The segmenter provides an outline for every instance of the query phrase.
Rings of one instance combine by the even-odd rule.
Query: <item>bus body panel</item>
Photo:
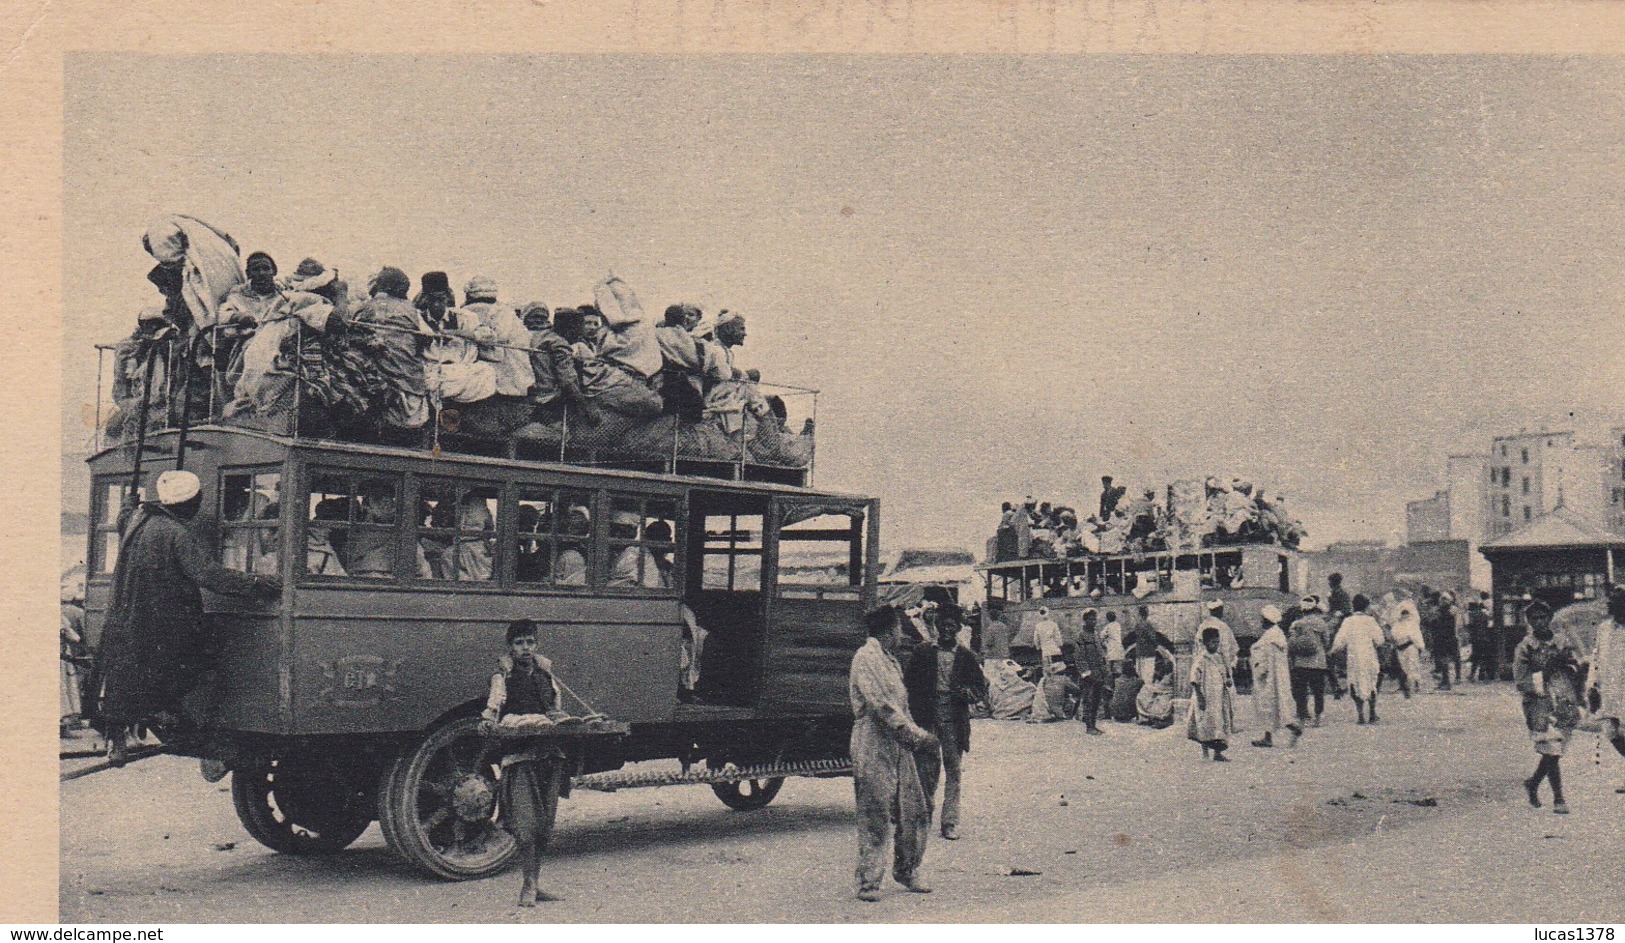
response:
[[[483,706],[492,676],[506,652],[505,631],[511,621],[525,617],[540,623],[540,653],[552,660],[559,679],[596,710],[620,720],[642,723],[669,719],[673,709],[682,629],[675,600],[500,594],[479,594],[478,600],[432,592],[388,592],[302,586],[294,624],[293,733],[301,735],[421,730],[454,707],[476,699]],[[586,710],[567,693],[562,707],[578,714]]]

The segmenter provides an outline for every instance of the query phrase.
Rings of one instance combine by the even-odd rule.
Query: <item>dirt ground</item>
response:
[[[932,839],[925,872],[936,893],[916,896],[889,885],[886,900],[870,904],[853,898],[855,843],[850,780],[790,780],[772,807],[748,814],[728,811],[705,786],[579,794],[563,803],[543,879],[560,899],[527,912],[513,907],[517,874],[458,884],[423,879],[389,855],[375,825],[346,853],[321,859],[280,856],[254,843],[235,820],[227,783],[207,785],[193,762],[165,756],[61,786],[61,920],[88,923],[239,922],[1481,922],[1625,922],[1625,867],[1617,854],[1625,844],[1625,764],[1605,744],[1600,768],[1593,761],[1595,734],[1578,733],[1564,767],[1571,816],[1529,808],[1519,783],[1535,766],[1514,695],[1506,685],[1469,687],[1406,701],[1386,695],[1380,725],[1356,727],[1350,702],[1328,701],[1325,727],[1309,730],[1296,748],[1255,749],[1239,736],[1229,764],[1204,763],[1179,729],[1163,731],[1105,723],[1106,736],[1087,737],[1081,725],[976,721],[967,775],[962,840]],[[1250,702],[1242,697],[1238,717],[1250,721]]]

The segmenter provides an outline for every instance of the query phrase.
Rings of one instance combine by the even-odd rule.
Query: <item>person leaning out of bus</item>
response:
[[[512,749],[501,758],[500,799],[501,825],[513,835],[518,846],[524,878],[517,906],[532,907],[539,900],[556,900],[539,889],[540,849],[555,816],[562,756],[557,747],[530,740],[514,740]],[[522,728],[532,726],[543,727],[560,717],[560,692],[551,671],[551,661],[538,653],[538,624],[532,620],[521,619],[510,624],[506,633],[509,654],[499,660],[498,671],[491,676],[487,705],[481,717],[490,725]]]
[[[917,873],[924,857],[931,816],[916,762],[916,753],[936,749],[937,737],[919,726],[910,714],[908,694],[896,656],[901,640],[896,607],[885,605],[865,615],[867,641],[854,655],[849,672],[849,697],[855,719],[849,745],[853,769],[859,849],[856,872],[859,900],[879,901],[888,839],[893,840],[893,876],[903,887],[915,893],[931,892]]]

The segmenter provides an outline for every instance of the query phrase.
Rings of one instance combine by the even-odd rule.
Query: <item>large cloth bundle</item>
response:
[[[1172,483],[1168,490],[1168,506],[1165,526],[1167,531],[1166,537],[1169,548],[1179,550],[1192,549],[1199,546],[1201,537],[1210,530],[1207,509],[1207,499],[1204,483],[1196,480],[1183,480]]]
[[[219,307],[231,289],[246,279],[237,244],[230,236],[196,218],[179,214],[169,214],[154,221],[143,236],[143,246],[160,265],[180,267],[183,297],[198,329],[210,328],[217,322]]]
[[[1009,659],[985,661],[983,671],[988,683],[990,709],[993,718],[1007,720],[1021,719],[1031,708],[1038,690],[1037,686],[1021,678],[1019,664]]]
[[[654,330],[645,320],[643,309],[631,287],[617,277],[612,275],[594,287],[595,304],[602,314],[608,331],[599,343],[598,355],[603,359],[617,362],[631,369],[647,381],[659,373],[664,361]]]

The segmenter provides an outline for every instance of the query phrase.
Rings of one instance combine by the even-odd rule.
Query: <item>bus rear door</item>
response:
[[[873,596],[874,538],[879,525],[869,501],[820,497],[777,497],[770,513],[773,525],[768,534],[769,558],[773,563],[760,707],[781,714],[824,714],[849,710],[847,680],[851,658],[863,642],[862,612]]]

